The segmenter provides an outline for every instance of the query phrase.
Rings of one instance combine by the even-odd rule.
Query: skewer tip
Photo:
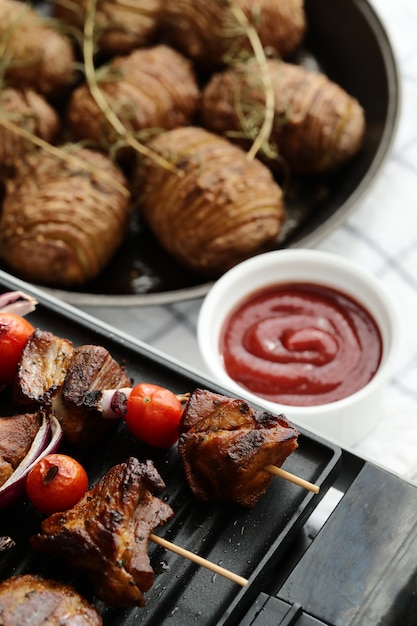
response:
[[[314,484],[279,467],[272,465],[268,465],[264,468],[270,472],[283,478],[316,494],[318,494],[320,490],[319,486]]]

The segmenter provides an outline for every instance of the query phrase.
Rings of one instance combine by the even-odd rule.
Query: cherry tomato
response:
[[[24,347],[30,335],[34,332],[34,327],[24,318],[11,312],[0,312],[0,385],[10,385],[13,383],[19,361]]]
[[[88,476],[82,465],[72,457],[62,454],[54,453],[45,456],[28,473],[26,484],[26,489],[29,499],[36,508],[43,513],[49,515],[56,512],[67,510],[76,504],[84,495],[88,488]]]
[[[178,440],[178,428],[183,410],[181,402],[173,392],[160,386],[148,383],[141,383],[133,388],[127,402],[127,409],[124,418],[129,430],[140,440],[154,447],[163,448],[173,445]]]

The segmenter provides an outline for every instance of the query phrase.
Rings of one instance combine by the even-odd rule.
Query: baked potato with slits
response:
[[[245,258],[270,247],[275,243],[284,218],[284,203],[281,189],[266,166],[256,159],[250,160],[242,149],[223,138],[198,127],[185,127],[165,132],[153,138],[148,144],[151,149],[173,163],[177,169],[177,173],[164,170],[151,159],[145,157],[139,165],[137,178],[141,187],[139,206],[141,213],[163,247],[183,265],[206,276],[217,276]]]
[[[267,64],[274,96],[274,123],[269,139],[270,144],[277,148],[278,158],[275,166],[280,166],[282,160],[291,173],[299,175],[319,175],[337,169],[355,155],[361,147],[365,131],[365,119],[364,110],[357,100],[323,74],[311,71],[301,66],[276,60],[268,60]],[[258,132],[265,117],[265,90],[259,65],[254,59],[213,75],[202,94],[202,125],[211,131],[240,139],[245,135],[249,141],[243,142],[247,147]]]
[[[14,174],[15,170],[26,156],[37,149],[32,141],[20,136],[11,129],[1,125],[1,120],[15,124],[24,130],[37,136],[50,143],[54,143],[60,131],[60,120],[57,112],[42,96],[31,89],[23,89],[5,88],[0,91],[0,181]]]
[[[105,154],[76,146],[66,146],[68,159],[60,159],[46,151],[38,152],[30,156],[14,178],[7,181],[0,223],[0,254],[14,272],[27,280],[43,284],[66,286],[80,285],[93,278],[102,270],[125,236],[130,216],[130,195],[126,188],[125,177]],[[76,157],[77,163],[69,160],[70,155]]]
[[[159,24],[162,0],[99,0],[97,4],[95,21],[97,36],[97,47],[101,56],[106,57],[119,54],[126,54],[139,47],[152,44],[155,40]],[[53,15],[64,24],[77,28],[82,32],[86,15],[87,0],[53,0]]]
[[[14,85],[30,87],[51,99],[59,99],[68,93],[76,78],[75,69],[75,57],[71,42],[28,4],[17,0],[0,0],[0,41],[1,49],[0,70],[1,76]]]
[[[200,92],[190,61],[174,50],[162,44],[149,48],[139,49],[124,57],[116,57],[109,65],[99,85],[110,106],[126,128],[135,134],[141,130],[158,129],[170,129],[177,126],[189,124],[199,104]],[[68,105],[68,126],[77,138],[94,140],[98,142],[103,140],[108,143],[117,140],[117,135],[103,113],[99,108],[90,92],[87,84],[83,84],[74,91]]]
[[[303,0],[232,0],[175,0],[162,0],[163,10],[161,16],[161,30],[168,42],[194,61],[198,68],[211,71],[223,65],[230,59],[253,52],[252,47],[242,25],[232,11],[231,5],[242,11],[248,20],[256,29],[261,43],[268,52],[286,59],[294,53],[303,39],[306,29],[306,19]]]

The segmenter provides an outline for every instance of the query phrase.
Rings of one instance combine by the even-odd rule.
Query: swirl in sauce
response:
[[[220,346],[226,371],[231,378],[253,393],[270,401],[296,406],[319,405],[336,401],[352,394],[362,388],[372,379],[380,363],[382,352],[382,339],[378,328],[372,317],[362,306],[345,294],[326,286],[303,283],[279,285],[260,291],[241,304],[229,318],[223,328]]]

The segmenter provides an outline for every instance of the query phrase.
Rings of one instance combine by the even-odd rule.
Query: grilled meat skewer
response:
[[[102,419],[101,412],[90,407],[84,400],[87,393],[108,388],[123,388],[131,386],[131,381],[123,369],[103,346],[85,345],[76,348],[68,368],[63,384],[52,399],[52,407],[62,426],[66,439],[72,443],[79,445],[86,446],[99,439],[112,428],[111,421]]]
[[[0,486],[4,484],[10,477],[19,464],[27,454],[37,433],[42,425],[43,411],[38,411],[34,413],[26,413],[9,417],[0,417]]]
[[[112,467],[98,483],[90,489],[78,504],[64,513],[56,513],[45,519],[42,524],[40,533],[31,539],[32,546],[36,549],[62,557],[72,566],[86,575],[91,581],[99,598],[108,605],[116,607],[145,606],[144,592],[153,585],[154,575],[148,554],[148,539],[154,529],[172,518],[173,512],[170,506],[151,494],[151,490],[163,490],[165,484],[151,461],[141,463],[135,458],[131,457],[124,463]]]
[[[111,427],[111,421],[102,419],[101,412],[91,405],[86,399],[100,389],[131,387],[131,381],[124,369],[115,361],[107,350],[102,346],[88,345],[74,347],[69,340],[60,338],[47,331],[36,329],[25,346],[18,368],[14,390],[14,399],[17,406],[35,409],[42,406],[52,411],[60,422],[63,429],[65,439],[73,444],[84,446],[100,440]]]
[[[187,481],[192,491],[197,498],[204,501],[216,501],[238,504],[252,509],[269,486],[274,476],[265,468],[270,465],[280,467],[285,460],[298,446],[297,440],[299,433],[282,415],[274,415],[268,412],[253,410],[246,401],[232,398],[198,388],[192,393],[184,411],[180,426],[180,434],[178,449],[182,460]]]
[[[20,407],[36,408],[42,404],[48,404],[52,395],[62,385],[74,351],[73,343],[67,339],[58,337],[51,332],[39,329],[35,329],[34,333],[29,338],[24,348],[19,364],[13,391],[15,404]]]

